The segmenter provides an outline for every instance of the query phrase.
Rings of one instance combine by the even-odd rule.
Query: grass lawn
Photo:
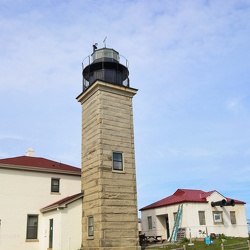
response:
[[[223,248],[226,250],[231,250],[233,249],[247,247],[247,242],[248,238],[241,238],[227,237],[223,243],[221,239],[216,239],[212,240],[215,244],[206,245],[205,242],[206,241],[195,241],[195,240],[191,243],[195,244],[192,246],[188,246],[188,242],[181,243],[177,244],[171,244],[163,246],[158,246],[152,247],[148,246],[144,249],[149,250],[151,250],[176,249],[180,248],[184,245],[186,245],[186,250],[204,250],[202,249],[211,250],[221,250],[221,245],[222,243],[225,245],[241,243],[245,242],[246,244],[243,245],[243,244],[236,246],[230,246]]]

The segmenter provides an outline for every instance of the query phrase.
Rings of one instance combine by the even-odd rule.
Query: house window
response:
[[[177,216],[177,212],[175,212],[173,213],[174,221],[176,221]]]
[[[90,237],[94,236],[94,221],[93,216],[88,216],[88,226],[87,224],[88,228],[88,236]]]
[[[148,229],[152,229],[153,228],[152,225],[152,217],[150,215],[148,218],[147,216],[148,222]]]
[[[223,218],[222,213],[223,212],[215,211],[213,213],[214,224],[223,224]]]
[[[198,211],[199,217],[199,224],[202,225],[206,225],[205,216],[205,211]]]
[[[123,171],[123,156],[121,152],[113,152],[113,170],[119,171]]]
[[[236,218],[235,211],[230,211],[230,214],[231,224],[236,224]]]
[[[38,225],[38,215],[28,215],[27,218],[27,228],[26,239],[37,239]]]
[[[56,178],[52,178],[51,181],[51,192],[54,193],[59,193],[60,179]]]

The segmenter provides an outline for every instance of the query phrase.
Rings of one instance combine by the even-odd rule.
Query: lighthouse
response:
[[[84,195],[82,209],[82,241],[83,249],[91,250],[95,249],[106,250],[110,249],[123,250],[140,250],[138,236],[137,195],[136,186],[136,173],[135,162],[133,116],[132,102],[133,96],[137,93],[137,89],[130,87],[129,78],[128,61],[119,54],[116,50],[104,47],[98,50],[96,45],[93,45],[93,53],[85,59],[82,73],[83,77],[83,89],[81,94],[77,97],[77,101],[81,103],[82,107],[82,188]]]

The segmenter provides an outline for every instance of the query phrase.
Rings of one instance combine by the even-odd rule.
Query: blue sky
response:
[[[129,60],[130,79],[131,87],[140,89],[133,102],[138,196],[138,208],[142,207],[172,194],[177,188],[200,189],[205,191],[216,190],[227,197],[246,201],[247,218],[250,218],[250,78],[250,0],[158,0],[152,1],[132,0],[102,1],[78,0],[64,1],[0,0],[0,111],[1,115],[0,130],[0,158],[13,157],[23,155],[29,147],[33,147],[36,155],[80,167],[81,163],[81,106],[75,99],[82,91],[81,67],[82,60],[92,52],[92,44],[97,42],[100,49],[106,36],[106,45],[118,51]]]

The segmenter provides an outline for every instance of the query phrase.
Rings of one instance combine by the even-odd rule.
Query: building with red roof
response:
[[[248,235],[247,221],[245,211],[245,202],[230,198],[224,196],[215,190],[207,192],[200,190],[182,189],[178,189],[174,194],[148,205],[140,209],[142,220],[142,231],[147,236],[158,235],[164,238],[172,241],[178,239],[178,237],[187,237],[198,238],[207,236],[211,234],[223,234],[228,236],[243,237],[247,237]]]
[[[44,158],[34,156],[34,149],[29,149],[25,156],[21,156],[10,158],[0,159],[0,196],[1,200],[0,213],[0,234],[1,239],[0,244],[1,249],[39,250],[44,249],[50,249],[53,241],[53,249],[79,249],[81,246],[81,224],[83,192],[81,192],[81,169],[70,165]]]

